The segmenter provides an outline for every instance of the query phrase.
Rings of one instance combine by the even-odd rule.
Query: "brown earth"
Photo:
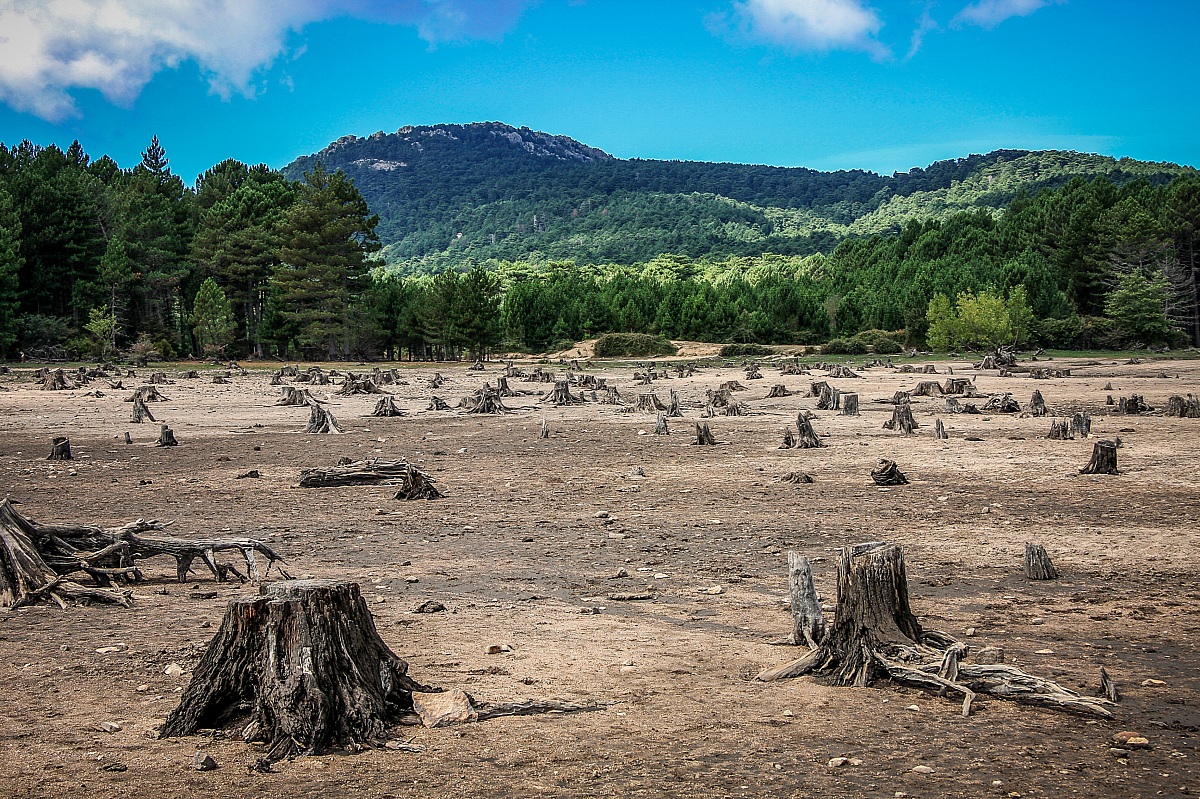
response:
[[[408,416],[364,419],[375,397],[331,397],[346,435],[305,435],[306,408],[275,407],[267,367],[219,386],[204,376],[160,387],[170,401],[150,406],[175,431],[180,447],[156,449],[157,425],[129,425],[128,391],[38,391],[27,373],[1,378],[0,489],[34,520],[118,524],[140,517],[174,520],[177,534],[249,534],[266,540],[288,558],[292,573],[360,581],[383,637],[421,682],[464,689],[480,700],[555,699],[605,703],[601,712],[506,718],[444,729],[398,727],[397,738],[428,747],[418,754],[380,749],[283,761],[268,775],[249,771],[258,750],[229,737],[154,738],[231,599],[253,590],[200,576],[180,586],[170,560],[148,561],[133,608],[38,606],[0,613],[0,797],[195,797],[687,796],[696,797],[1184,796],[1200,791],[1197,769],[1200,498],[1200,420],[1108,415],[1105,396],[1138,393],[1159,408],[1169,395],[1200,391],[1200,362],[1162,360],[1136,365],[1107,360],[1095,365],[1058,361],[1075,375],[1058,381],[980,374],[981,391],[1011,390],[1024,407],[1036,387],[1056,411],[1090,410],[1098,437],[1121,436],[1120,476],[1079,476],[1093,442],[1046,440],[1050,419],[1013,415],[947,416],[941,399],[916,399],[917,436],[882,431],[889,407],[874,402],[923,378],[878,367],[832,383],[862,395],[860,418],[820,411],[813,423],[826,448],[780,451],[781,430],[814,398],[761,399],[775,382],[804,392],[810,377],[783,377],[764,365],[765,380],[747,381],[736,364],[655,384],[661,398],[676,387],[690,418],[671,420],[671,436],[652,436],[654,418],[598,404],[543,410],[532,395],[509,400],[516,414],[484,418],[424,410],[434,368],[450,379],[437,393],[452,402],[502,371],[469,372],[461,365],[399,366],[410,385],[391,387]],[[959,702],[884,683],[868,688],[837,688],[810,678],[767,684],[752,679],[761,668],[791,659],[795,648],[771,644],[791,630],[786,600],[786,549],[795,548],[816,560],[817,589],[831,602],[837,547],[867,540],[895,540],[905,547],[914,610],[924,624],[960,636],[973,647],[1003,646],[1007,661],[1089,694],[1104,665],[1125,696],[1112,723],[984,697],[971,718],[961,718]],[[386,488],[299,489],[301,467],[333,464],[339,456],[408,458],[435,475],[445,499],[403,503]],[[719,447],[688,446],[704,390],[740,378],[752,415],[710,420]],[[1044,543],[1063,577],[1032,584],[1020,572],[1025,541]],[[867,474],[883,456],[896,460],[913,484],[888,490],[874,487]],[[1151,745],[1123,759],[1109,752],[1111,735],[1125,729],[1143,733]],[[70,434],[76,461],[47,462],[51,435]],[[597,369],[633,398],[631,368]],[[201,773],[191,766],[197,749],[212,754],[221,768]],[[812,486],[773,482],[792,469],[814,475]],[[425,598],[445,602],[447,613],[412,614]],[[609,594],[652,592],[652,601],[611,601]],[[935,441],[932,422],[941,415],[951,439]],[[860,765],[827,766],[838,755],[862,759]],[[554,433],[545,441],[536,436],[544,415]],[[485,654],[491,644],[509,644],[511,653]],[[546,386],[510,380],[511,387],[534,391]],[[252,468],[261,479],[235,479]]]

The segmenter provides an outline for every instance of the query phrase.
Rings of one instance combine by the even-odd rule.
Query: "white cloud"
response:
[[[940,26],[933,18],[930,12],[930,7],[926,6],[911,36],[909,50],[905,57],[905,61],[914,57],[923,45],[926,35],[931,32],[940,30]]]
[[[964,8],[950,21],[952,26],[971,24],[991,29],[1013,16],[1025,16],[1053,3],[1062,2],[1064,0],[978,0]]]
[[[737,33],[750,39],[794,50],[808,50],[825,51],[835,49],[862,50],[880,59],[890,55],[890,50],[875,38],[883,23],[877,13],[858,0],[740,0],[734,3],[734,14]]]
[[[253,77],[285,51],[288,35],[317,20],[346,15],[416,26],[419,36],[429,42],[500,36],[514,23],[530,0],[0,0],[0,101],[53,122],[79,114],[71,89],[96,89],[113,103],[130,104],[158,71],[191,60],[198,64],[214,92],[226,98],[235,93],[253,95]]]

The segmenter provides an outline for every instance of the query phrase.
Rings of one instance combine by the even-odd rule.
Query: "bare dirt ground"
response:
[[[452,402],[502,372],[498,363],[479,374],[458,365],[399,365],[408,385],[391,387],[406,417],[366,419],[375,397],[331,397],[345,435],[305,435],[306,408],[275,407],[268,367],[214,386],[211,369],[161,388],[170,401],[150,406],[175,431],[180,447],[155,449],[156,425],[129,425],[128,391],[38,391],[25,370],[1,379],[0,489],[34,520],[118,524],[140,517],[174,520],[178,534],[251,534],[279,549],[295,574],[360,581],[384,639],[423,683],[462,688],[483,701],[547,698],[604,703],[600,712],[506,718],[442,729],[399,727],[395,736],[428,747],[418,754],[381,749],[280,761],[273,774],[250,772],[256,748],[228,737],[155,738],[231,599],[254,591],[251,586],[173,581],[173,561],[148,561],[133,608],[38,606],[0,614],[0,797],[441,797],[445,796],[918,797],[1126,797],[1191,795],[1200,790],[1199,621],[1200,420],[1112,415],[1104,397],[1138,393],[1159,408],[1169,395],[1200,391],[1200,361],[1158,360],[1137,365],[1106,359],[1054,380],[978,375],[980,391],[1011,390],[1024,407],[1036,387],[1058,413],[1087,409],[1097,437],[1121,436],[1120,476],[1080,476],[1094,442],[1045,440],[1051,420],[1017,415],[946,416],[941,399],[916,399],[917,436],[881,430],[889,408],[871,401],[914,386],[921,376],[876,367],[831,383],[862,396],[861,417],[819,411],[813,425],[828,446],[817,450],[778,450],[782,428],[817,401],[802,395],[812,377],[785,377],[764,365],[764,380],[746,381],[737,364],[655,384],[660,397],[678,389],[689,418],[671,420],[671,436],[653,436],[654,418],[599,404],[543,410],[534,395],[509,400],[516,414],[487,417],[425,411],[435,368],[450,379],[437,393]],[[924,624],[964,638],[973,647],[1000,646],[1011,663],[1091,694],[1105,665],[1125,697],[1112,723],[982,697],[972,718],[961,718],[959,702],[891,685],[839,689],[809,678],[766,684],[752,679],[761,668],[793,658],[795,649],[771,644],[787,635],[786,549],[815,558],[817,588],[832,603],[836,548],[868,540],[897,541],[905,548],[914,611]],[[300,468],[334,463],[340,456],[406,458],[433,473],[447,497],[427,502],[397,502],[388,488],[299,489]],[[727,379],[741,379],[752,415],[710,420],[719,447],[688,446],[705,390]],[[1064,576],[1033,584],[1020,573],[1025,541],[1043,542]],[[874,486],[867,473],[883,457],[895,459],[913,483],[888,490]],[[1114,732],[1141,732],[1152,746],[1120,760],[1109,751]],[[51,435],[70,435],[76,461],[47,462]],[[631,367],[595,369],[634,397]],[[796,486],[773,481],[792,469],[812,474],[816,484]],[[197,749],[211,753],[221,768],[201,773],[191,766]],[[447,613],[412,614],[425,598],[445,602]],[[611,601],[609,594],[652,592],[652,601]],[[775,382],[802,394],[764,401]],[[951,439],[933,438],[934,416],[943,417]],[[837,756],[861,758],[860,765],[827,766]],[[548,386],[511,380],[512,388],[536,391]],[[508,644],[512,652],[488,655],[491,644]],[[554,432],[537,438],[543,415]],[[235,479],[254,468],[261,479]]]

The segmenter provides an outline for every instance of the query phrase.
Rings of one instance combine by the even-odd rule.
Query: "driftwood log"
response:
[[[1094,474],[1115,475],[1119,474],[1117,467],[1117,442],[1106,440],[1095,441],[1092,456],[1088,464],[1080,470],[1081,474]]]
[[[1025,548],[1024,573],[1027,578],[1033,580],[1052,580],[1059,578],[1059,572],[1054,566],[1044,546],[1027,542]]]
[[[890,486],[905,485],[909,482],[903,473],[900,472],[896,464],[892,461],[885,459],[880,459],[878,467],[871,472],[871,476],[876,485],[883,486]]]
[[[272,761],[299,754],[315,754],[332,749],[353,750],[382,741],[401,715],[413,709],[413,691],[432,691],[408,677],[408,664],[392,652],[382,640],[356,583],[327,580],[291,580],[270,585],[265,595],[235,600],[229,604],[222,625],[198,664],[179,704],[162,727],[160,738],[190,735],[201,729],[233,727],[245,741],[266,743],[266,758]]]
[[[402,460],[392,461],[377,459],[369,459],[325,467],[316,467],[302,470],[299,486],[303,488],[319,488],[353,486],[399,486],[395,499],[435,499],[444,496],[434,485],[435,479],[412,464]]]
[[[185,581],[195,560],[200,557],[219,582],[231,575],[242,577],[237,568],[216,562],[216,553],[237,550],[244,556],[250,579],[259,580],[276,564],[283,564],[283,559],[264,543],[251,539],[186,539],[159,535],[168,526],[160,522],[140,520],[115,528],[81,525],[41,524],[21,515],[7,499],[0,503],[0,606],[10,607],[51,599],[64,606],[67,599],[89,599],[129,606],[130,598],[128,591],[111,586],[143,579],[138,561],[167,554],[175,559],[178,581]],[[96,583],[96,587],[85,587],[69,579],[76,574],[86,575]],[[267,569],[260,574],[255,552],[268,559]]]
[[[836,685],[865,687],[881,677],[943,695],[951,694],[962,697],[962,714],[968,717],[979,694],[1111,718],[1111,700],[1082,696],[1051,681],[1008,666],[964,663],[967,647],[944,632],[924,629],[910,607],[905,561],[901,548],[896,544],[873,542],[840,549],[837,572],[837,603],[832,624],[804,620],[808,631],[824,629],[824,634],[811,644],[805,635],[806,654],[781,666],[764,670],[757,678],[766,681],[815,674]]]

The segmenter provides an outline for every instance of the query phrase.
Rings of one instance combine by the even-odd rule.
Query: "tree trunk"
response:
[[[639,394],[635,402],[635,408],[640,411],[648,413],[655,413],[667,410],[666,406],[663,405],[654,392]]]
[[[1053,440],[1069,440],[1074,438],[1071,432],[1069,423],[1065,420],[1053,421],[1049,432],[1047,438]]]
[[[1091,459],[1085,467],[1079,471],[1083,474],[1098,474],[1115,475],[1119,474],[1117,467],[1117,447],[1114,441],[1102,440],[1095,443]]]
[[[52,450],[47,459],[52,460],[73,460],[72,456],[69,438],[60,436],[52,438]]]
[[[1026,577],[1032,580],[1052,580],[1059,578],[1059,572],[1053,565],[1049,556],[1044,546],[1027,542],[1025,546],[1025,555],[1024,572]]]
[[[666,412],[659,412],[657,416],[655,429],[654,432],[655,435],[669,435],[669,432]]]
[[[841,395],[843,415],[850,416],[856,416],[860,415],[859,408],[859,395],[856,393],[846,393]]]
[[[944,440],[948,439],[948,435],[944,427],[942,420],[940,418],[935,421],[935,439]]]
[[[543,417],[540,427],[539,432],[539,439],[548,439],[550,436],[550,428],[547,420]]]
[[[883,428],[891,430],[898,430],[904,434],[911,434],[919,427],[912,415],[910,402],[904,401],[894,405],[892,419],[884,423]]]
[[[318,402],[311,394],[308,388],[299,389],[294,386],[286,385],[281,387],[281,395],[274,405],[279,406],[303,406]]]
[[[811,649],[815,649],[821,645],[825,636],[825,618],[814,586],[812,567],[808,559],[789,549],[788,555],[789,573],[789,595],[793,621],[792,642],[797,645],[806,645]]]
[[[235,600],[228,605],[222,625],[198,664],[181,700],[162,728],[160,737],[191,735],[201,729],[226,727],[236,724],[244,740],[266,742],[268,759],[276,760],[295,754],[316,754],[331,749],[351,750],[382,740],[402,713],[412,710],[413,691],[429,690],[409,678],[406,662],[394,654],[382,640],[356,583],[328,580],[292,580],[269,585],[266,595]]]
[[[669,389],[669,400],[667,410],[667,416],[670,418],[682,418],[683,416],[677,391],[674,389]]]
[[[1030,407],[1031,416],[1040,417],[1047,415],[1047,408],[1043,397],[1040,390],[1034,390],[1031,398]]]
[[[170,427],[163,423],[160,428],[160,435],[156,443],[157,447],[172,447],[179,445]]]

